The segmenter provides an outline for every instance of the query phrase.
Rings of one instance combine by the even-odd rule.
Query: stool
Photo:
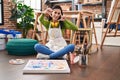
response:
[[[84,34],[81,35],[85,37],[82,42],[83,45],[85,41],[84,41],[86,38],[87,35],[87,42],[93,43],[92,42],[92,29],[90,28],[79,28],[77,32],[76,30],[76,33],[74,34],[76,34],[73,39],[73,43],[77,44],[75,43],[78,42],[78,44],[81,44],[80,40],[81,32]],[[87,34],[84,33],[86,33],[87,31]],[[76,38],[77,37],[79,38]]]
[[[8,41],[6,45],[6,49],[8,52],[8,54],[13,55],[22,56],[35,54],[38,53],[34,50],[34,46],[37,42],[38,44],[38,41],[33,39],[25,39],[21,38],[23,39],[12,39]]]

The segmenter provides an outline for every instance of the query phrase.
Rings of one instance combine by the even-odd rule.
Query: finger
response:
[[[52,17],[52,15],[53,14],[49,13],[49,16]]]
[[[50,12],[54,11],[50,8],[48,8],[48,11]]]
[[[51,15],[53,11],[51,8],[47,8],[47,12],[50,17],[52,17],[52,15]]]
[[[61,17],[64,19],[67,17],[63,16]]]
[[[64,21],[64,19],[60,19],[57,21]]]

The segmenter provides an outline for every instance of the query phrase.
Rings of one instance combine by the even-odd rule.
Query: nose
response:
[[[55,18],[58,19],[59,17],[59,15],[57,14],[55,14]]]
[[[55,14],[56,17],[60,16],[58,15],[60,14]]]

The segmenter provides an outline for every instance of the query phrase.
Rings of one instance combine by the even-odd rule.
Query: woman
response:
[[[63,34],[65,29],[77,30],[78,29],[77,26],[76,26],[71,22],[65,19],[63,16],[62,8],[58,5],[56,5],[52,8],[48,8],[42,13],[40,17],[40,21],[48,31],[49,40],[48,43],[47,42],[45,46],[41,44],[36,44],[34,47],[35,49],[38,53],[37,58],[41,58],[39,57],[46,58],[56,58],[63,57],[64,55],[74,51],[75,45],[73,44],[69,44],[68,46],[65,40],[62,35]],[[45,16],[48,18],[47,20],[45,17]]]

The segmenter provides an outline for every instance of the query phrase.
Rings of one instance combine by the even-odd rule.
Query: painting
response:
[[[66,60],[29,60],[25,66],[23,70],[23,73],[70,73],[70,68]]]
[[[109,22],[113,22],[116,23],[119,17],[120,13],[120,1],[118,0],[113,0],[111,4],[111,6],[110,11],[108,16],[107,23]]]

